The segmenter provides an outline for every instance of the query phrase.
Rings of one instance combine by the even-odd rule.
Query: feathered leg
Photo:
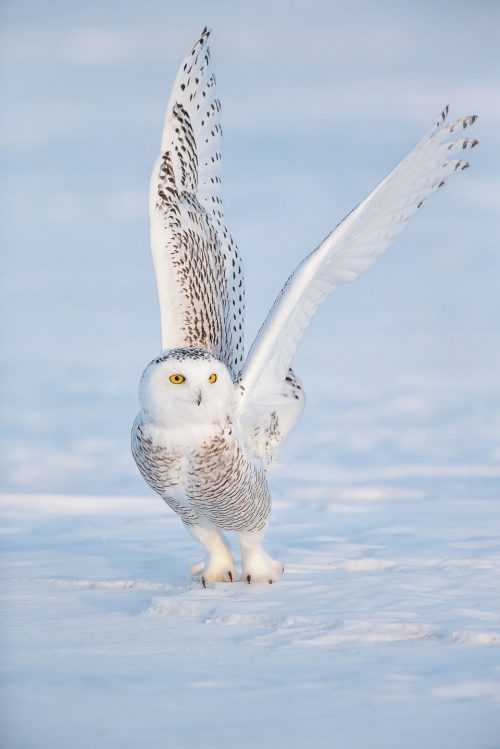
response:
[[[192,566],[190,571],[192,576],[200,578],[205,587],[207,583],[216,582],[233,582],[237,580],[237,574],[233,558],[227,541],[223,535],[215,526],[209,525],[205,526],[197,525],[185,524],[188,531],[191,535],[203,545],[207,553],[205,560],[197,564]]]
[[[246,533],[239,533],[242,558],[242,573],[241,580],[249,583],[260,582],[272,583],[278,581],[284,570],[282,562],[269,556],[262,546],[262,540],[265,530]]]

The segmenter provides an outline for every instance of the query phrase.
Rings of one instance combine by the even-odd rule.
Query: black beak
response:
[[[198,406],[200,406],[202,398],[202,396],[201,391],[198,391],[196,401]]]

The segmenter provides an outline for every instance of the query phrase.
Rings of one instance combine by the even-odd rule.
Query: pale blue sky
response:
[[[1,11],[2,85],[3,112],[1,125],[3,286],[5,485],[12,489],[141,491],[127,454],[128,429],[136,406],[136,383],[145,363],[158,352],[159,323],[148,243],[146,195],[149,172],[158,146],[165,103],[179,62],[206,23],[213,28],[212,58],[223,106],[225,214],[245,259],[247,278],[247,346],[292,267],[410,150],[445,103],[451,103],[451,116],[479,113],[476,134],[482,145],[472,153],[473,167],[437,196],[374,269],[326,303],[305,340],[296,365],[308,389],[310,424],[320,409],[314,393],[334,378],[341,388],[354,381],[361,389],[396,378],[467,378],[491,392],[499,366],[500,263],[499,92],[500,5],[495,2],[397,2],[216,2],[45,2],[4,0]]]

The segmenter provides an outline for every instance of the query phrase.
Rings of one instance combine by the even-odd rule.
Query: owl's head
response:
[[[210,423],[224,422],[234,407],[234,386],[228,370],[225,365],[206,350],[197,348],[174,348],[166,351],[148,364],[142,376],[139,387],[139,397],[142,408],[150,419],[161,426],[175,425],[179,421]]]

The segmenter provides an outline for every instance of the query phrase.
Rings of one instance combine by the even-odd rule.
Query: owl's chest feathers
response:
[[[133,449],[134,457],[141,472],[153,489],[162,494],[175,487],[182,487],[196,495],[209,491],[222,490],[235,480],[243,462],[248,462],[232,423],[203,425],[187,425],[182,428],[164,428],[139,417],[136,422]]]

